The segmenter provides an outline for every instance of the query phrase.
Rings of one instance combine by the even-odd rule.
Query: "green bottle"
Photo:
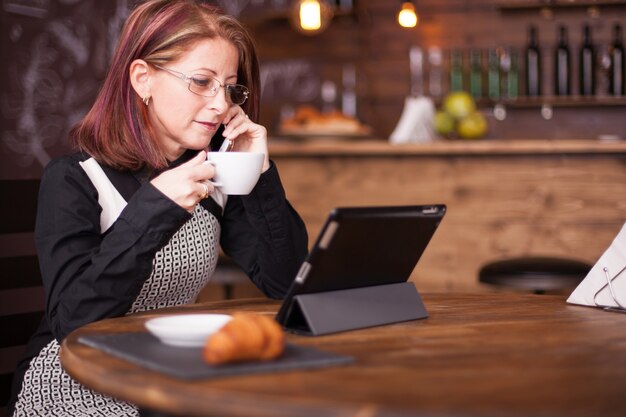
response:
[[[479,99],[483,97],[482,78],[481,50],[472,50],[470,53],[470,75],[469,79],[470,89],[470,93],[475,99]]]
[[[490,49],[488,55],[488,94],[489,98],[494,99],[499,99],[501,95],[500,90],[500,68],[499,55],[497,49]]]
[[[461,50],[452,50],[450,56],[450,92],[460,91],[464,91],[463,74],[463,58]]]
[[[502,52],[500,61],[503,79],[503,84],[506,90],[502,93],[509,99],[516,99],[519,94],[519,61],[518,52],[514,49],[507,49]]]

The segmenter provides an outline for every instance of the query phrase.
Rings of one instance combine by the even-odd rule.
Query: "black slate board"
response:
[[[79,342],[107,353],[111,355],[159,372],[181,379],[198,379],[294,370],[299,369],[324,367],[348,364],[354,361],[352,357],[295,345],[288,343],[282,356],[272,361],[258,362],[248,362],[215,366],[207,364],[202,357],[202,348],[170,346],[162,343],[155,337],[148,333],[115,333],[107,334],[80,336]]]

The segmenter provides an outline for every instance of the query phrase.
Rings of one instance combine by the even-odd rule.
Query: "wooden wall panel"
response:
[[[341,88],[341,71],[344,64],[351,63],[357,66],[358,114],[361,120],[374,128],[375,135],[384,138],[388,137],[398,120],[403,107],[405,96],[410,92],[408,53],[410,46],[441,47],[446,53],[452,48],[463,48],[466,52],[471,48],[513,47],[521,51],[526,45],[528,25],[533,24],[538,27],[544,61],[544,88],[546,93],[552,92],[552,53],[556,40],[557,26],[562,23],[568,26],[575,84],[577,67],[576,58],[581,39],[581,25],[587,21],[592,26],[594,43],[600,48],[606,48],[611,38],[611,26],[617,21],[626,26],[626,5],[600,9],[600,17],[592,18],[585,8],[555,9],[551,19],[543,18],[538,10],[514,12],[501,10],[496,6],[510,2],[500,0],[420,0],[417,4],[421,23],[416,29],[402,29],[394,20],[400,4],[395,1],[359,0],[355,2],[355,17],[345,16],[336,18],[326,32],[313,37],[296,34],[285,21],[273,21],[259,26],[253,31],[258,43],[262,61],[295,58],[311,60],[319,65],[321,77],[333,81]],[[530,114],[527,110],[509,109],[508,117],[503,123],[492,120],[489,138],[507,139],[526,138],[583,138],[594,139],[600,134],[613,134],[626,138],[626,128],[616,116],[605,119],[603,107],[580,107],[562,114],[560,118],[547,122],[540,117],[538,109]],[[262,120],[272,131],[277,126],[281,104],[299,105],[286,99],[281,102],[264,103]],[[595,122],[580,129],[576,122],[582,114]],[[320,98],[311,103],[320,106]],[[490,115],[491,108],[484,108],[485,113]]]
[[[352,156],[300,157],[274,156],[289,198],[306,222],[312,245],[329,211],[336,206],[446,203],[449,210],[436,235],[411,277],[420,287],[430,290],[485,290],[477,281],[478,272],[483,263],[504,258],[522,256],[557,256],[579,259],[593,263],[610,243],[626,219],[626,161],[617,157],[551,156],[507,156],[482,157]]]

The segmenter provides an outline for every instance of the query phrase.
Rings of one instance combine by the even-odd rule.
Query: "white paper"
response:
[[[626,223],[622,228],[609,247],[603,254],[584,279],[573,292],[567,300],[568,303],[590,306],[607,307],[619,307],[612,295],[607,282],[606,274],[603,268],[608,268],[608,273],[612,281],[614,291],[618,301],[623,305],[626,305]]]
[[[435,113],[435,109],[433,101],[426,97],[406,97],[405,104],[400,119],[389,139],[392,144],[417,143],[432,142],[436,137],[433,124]]]

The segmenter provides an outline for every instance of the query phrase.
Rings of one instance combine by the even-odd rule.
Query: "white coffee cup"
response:
[[[230,195],[246,195],[250,193],[256,184],[261,174],[264,160],[264,153],[242,152],[208,152],[206,161],[215,167],[215,175],[211,182],[225,194]]]

